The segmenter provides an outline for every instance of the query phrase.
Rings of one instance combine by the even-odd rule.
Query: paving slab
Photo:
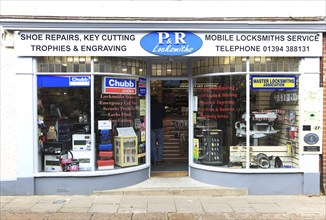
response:
[[[98,213],[96,212],[105,213],[117,213],[119,206],[120,205],[114,204],[93,204],[88,211],[88,212],[93,213]]]
[[[30,211],[35,212],[47,213],[48,212],[56,212],[64,205],[62,204],[56,204],[42,203],[38,203],[30,209]]]
[[[148,203],[147,198],[146,198],[139,196],[128,196],[124,198],[123,198],[120,203],[119,207],[122,208],[143,208],[147,209]]]
[[[131,207],[119,207],[118,211],[116,212],[121,213],[147,213],[147,208]]]
[[[230,220],[230,219],[226,214],[222,213],[203,213],[205,214],[201,214],[199,217],[200,220]]]
[[[47,213],[1,213],[0,219],[3,220],[42,220],[46,219]]]
[[[168,215],[170,220],[197,220],[199,218],[199,214],[189,213],[169,213]]]
[[[285,213],[285,211],[280,208],[280,207],[275,204],[251,204],[251,205],[256,212],[259,213]]]
[[[92,214],[90,213],[78,213],[68,212],[66,213],[56,213],[48,214],[45,219],[46,220],[77,220],[91,220],[92,218]]]
[[[93,199],[77,198],[79,197],[75,198],[74,197],[72,198],[63,204],[63,208],[90,208],[92,206],[94,199]]]
[[[133,214],[134,213],[112,213],[106,214],[100,213],[96,213],[92,216],[92,220],[132,220]]]
[[[181,198],[176,198],[174,199],[176,207],[178,213],[204,213],[204,209],[203,208],[200,200],[196,198],[187,198],[183,197]]]
[[[7,203],[12,201],[18,197],[14,196],[0,196],[0,203]]]
[[[173,201],[173,203],[162,203],[156,202],[158,203],[148,203],[148,211],[149,213],[162,212],[168,212],[166,213],[172,212],[176,212],[176,210],[177,210],[175,205]]]
[[[88,212],[90,208],[88,207],[63,207],[59,209],[58,212],[63,213],[86,213]]]
[[[123,199],[123,196],[119,195],[109,195],[111,196],[105,195],[98,195],[93,201],[94,204],[100,203],[107,204],[120,204],[122,199]]]
[[[132,220],[168,220],[168,216],[167,213],[163,212],[157,212],[153,213],[136,213],[132,216]]]
[[[253,209],[255,208],[249,207],[232,207],[233,212],[236,213],[254,213],[257,212]]]

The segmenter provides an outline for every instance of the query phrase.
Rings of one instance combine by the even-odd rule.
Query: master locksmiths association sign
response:
[[[322,33],[232,33],[216,32],[202,33],[179,31],[160,31],[147,33],[141,32],[125,33],[107,32],[85,33],[75,32],[71,33],[25,32],[24,31],[15,33],[15,50],[18,56],[120,56],[195,56],[199,57],[216,56],[274,56],[305,57],[317,57],[322,56]]]

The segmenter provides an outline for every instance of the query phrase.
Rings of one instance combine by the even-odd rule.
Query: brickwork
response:
[[[322,63],[321,68],[322,66],[323,82],[323,113],[324,111],[323,118],[323,146],[322,165],[322,180],[324,192],[326,192],[326,33],[324,33],[323,38],[323,52]]]

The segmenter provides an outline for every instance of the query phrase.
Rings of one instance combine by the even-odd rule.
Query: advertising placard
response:
[[[146,78],[139,78],[138,83],[138,95],[141,96],[145,96],[146,94]]]
[[[251,89],[256,90],[270,90],[268,89],[277,90],[281,89],[284,90],[291,90],[296,89],[296,76],[251,76],[250,81],[250,83]]]
[[[57,87],[90,87],[90,84],[91,80],[90,76],[39,76],[38,75],[37,80],[38,87],[46,88]]]
[[[127,94],[132,95],[136,94],[136,80],[132,79],[117,78],[105,77],[103,79],[103,89],[102,93],[107,94]]]

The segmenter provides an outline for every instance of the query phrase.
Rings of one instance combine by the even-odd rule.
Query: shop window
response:
[[[245,123],[241,122],[246,110],[246,75],[230,75],[228,76],[214,76],[202,78],[196,78],[193,83],[194,96],[193,98],[194,106],[193,104],[194,132],[194,149],[193,156],[194,163],[215,166],[234,168],[246,168],[246,138]]]
[[[194,162],[200,164],[233,168],[269,169],[282,168],[299,168],[299,136],[298,132],[299,124],[299,75],[250,75],[250,80],[246,83],[246,75],[214,76],[195,79],[193,84],[194,96],[193,100],[194,118]],[[246,112],[247,107],[246,100],[247,94],[250,101],[249,105],[250,113]],[[250,85],[250,93],[246,94],[246,85]],[[246,131],[248,126],[251,131]],[[251,155],[247,159],[246,155]],[[245,142],[248,139],[250,143]]]
[[[144,164],[146,161],[145,151],[146,147],[145,137],[146,123],[145,117],[146,111],[146,79],[137,77],[133,78],[127,77],[103,76],[95,76],[94,82],[95,108],[95,124],[94,124],[96,139],[95,143],[96,153],[96,170],[106,170],[124,168]]]
[[[94,72],[109,73],[125,73],[143,76],[146,76],[146,61],[133,59],[116,57],[94,57]]]
[[[43,75],[37,77],[38,87],[38,135],[39,157],[39,171],[52,172],[75,171],[81,172],[84,171],[107,170],[117,169],[134,166],[146,163],[145,141],[146,85],[146,78],[132,78],[128,77],[124,78],[111,76],[94,76],[94,123],[91,119],[91,77],[83,75],[79,76],[47,76]],[[94,133],[92,133],[92,126],[94,126]]]
[[[192,66],[193,71],[193,75],[197,75],[211,73],[233,72],[245,72],[246,70],[246,57],[236,57],[232,56],[230,57],[213,57],[203,58],[196,60],[193,61]]]
[[[40,72],[51,73],[58,72],[56,73],[67,72],[91,72],[91,58],[89,57],[57,57],[51,56],[53,57],[41,57],[37,58],[37,71]]]
[[[298,92],[299,86],[299,77],[296,75],[278,76],[280,75],[266,76],[252,75],[250,80],[251,86],[250,96],[254,98],[250,102],[250,162],[250,168],[299,168],[299,140],[298,136],[299,120],[299,96]]]
[[[39,161],[39,171],[53,172],[70,171],[86,171],[91,170],[94,162],[92,158],[91,128],[92,124],[90,117],[90,92],[91,80],[90,76],[80,75],[82,76],[47,76],[43,75],[37,77],[38,111],[37,110],[38,118],[38,139]]]

